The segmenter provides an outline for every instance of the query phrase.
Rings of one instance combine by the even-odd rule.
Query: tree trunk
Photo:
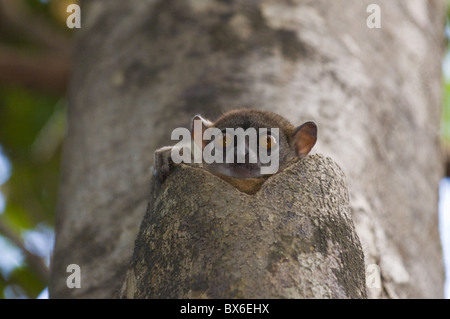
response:
[[[345,298],[362,298],[366,296],[364,258],[349,212],[347,187],[343,173],[332,160],[317,155],[307,157],[268,179],[254,196],[241,192],[219,178],[201,169],[184,166],[176,170],[162,186],[154,181],[149,206],[136,241],[135,250],[122,293],[122,298]]]
[[[77,35],[69,97],[69,127],[64,149],[62,176],[50,289],[50,297],[111,297],[117,295],[124,280],[147,203],[154,149],[170,143],[170,134],[175,127],[188,126],[191,117],[197,113],[212,118],[231,108],[250,107],[274,111],[298,124],[313,119],[319,126],[319,138],[315,150],[334,159],[347,175],[351,213],[364,250],[366,265],[379,265],[381,286],[368,285],[368,297],[405,298],[442,297],[444,279],[437,221],[437,188],[444,168],[439,148],[439,113],[441,93],[441,57],[443,49],[444,1],[383,0],[377,2],[381,9],[381,28],[370,29],[366,26],[368,1],[337,0],[333,1],[224,0],[148,1],[82,1],[82,28]],[[74,262],[81,267],[81,289],[69,289],[66,285],[66,266]]]

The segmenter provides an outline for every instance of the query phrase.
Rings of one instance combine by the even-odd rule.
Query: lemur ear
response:
[[[311,150],[315,144],[317,140],[317,125],[313,122],[306,122],[295,129],[293,135],[293,145],[296,151],[298,156],[304,156],[308,154]]]
[[[208,127],[212,126],[213,123],[199,115],[195,115],[192,119],[191,124],[191,136],[195,143],[203,149],[205,147],[206,141],[203,140],[203,136],[204,132]]]

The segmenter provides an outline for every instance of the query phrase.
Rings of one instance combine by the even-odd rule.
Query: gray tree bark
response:
[[[366,24],[368,1],[337,0],[333,1],[226,0],[206,1],[195,0],[177,1],[148,0],[110,1],[91,0],[82,2],[82,28],[77,35],[69,98],[69,127],[64,149],[62,175],[50,288],[50,297],[109,297],[117,295],[125,278],[139,228],[146,209],[154,149],[170,143],[170,133],[175,127],[188,126],[190,118],[197,113],[213,118],[223,111],[240,107],[250,107],[275,111],[297,124],[313,119],[319,126],[319,140],[314,150],[334,159],[347,175],[351,212],[364,251],[366,263],[380,266],[381,287],[367,288],[368,296],[374,298],[442,297],[443,273],[437,214],[437,189],[443,166],[439,145],[439,112],[441,96],[441,58],[443,49],[444,1],[383,0],[377,1],[381,9],[381,29],[369,29]],[[73,262],[81,266],[82,280],[81,289],[68,289],[66,267]]]

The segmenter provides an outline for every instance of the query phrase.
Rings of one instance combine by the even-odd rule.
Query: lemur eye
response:
[[[269,135],[262,136],[259,140],[259,142],[260,146],[266,149],[272,149],[277,144],[276,140],[274,136],[267,134]]]
[[[230,134],[224,133],[215,140],[217,146],[224,148],[228,147],[231,143],[232,142],[232,138]]]

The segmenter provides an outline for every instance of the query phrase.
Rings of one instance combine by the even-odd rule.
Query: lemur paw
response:
[[[163,147],[155,151],[154,158],[153,176],[161,183],[163,183],[170,173],[170,171],[174,164],[171,158],[172,147],[168,146],[167,147]]]

